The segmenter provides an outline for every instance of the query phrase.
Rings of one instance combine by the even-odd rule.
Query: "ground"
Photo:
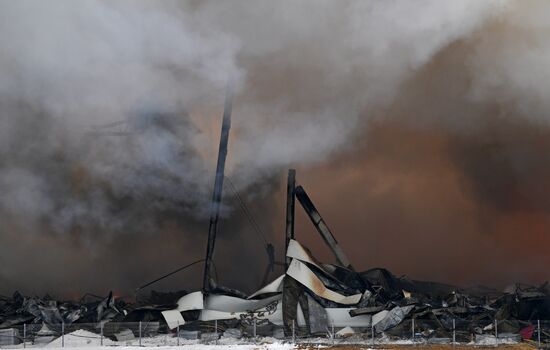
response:
[[[70,347],[71,350],[140,350],[223,350],[227,349],[234,350],[292,350],[290,349],[312,350],[322,348],[328,350],[364,350],[373,348],[366,345],[338,345],[334,346],[316,345],[308,345],[298,344],[294,346],[291,344],[274,343],[270,344],[221,344],[217,345],[193,344],[187,344],[179,346],[146,346],[142,347],[134,346],[118,346],[115,348],[111,346],[98,346]],[[495,346],[475,346],[459,345],[455,346],[449,345],[382,345],[374,347],[377,349],[402,350],[422,349],[431,350],[494,350]],[[522,343],[513,345],[502,345],[497,348],[503,350],[532,350],[536,349],[535,344]],[[61,349],[63,348],[52,348],[54,349]]]
[[[376,346],[374,349],[407,350],[412,349],[435,350],[494,350],[496,346],[478,346],[458,345],[454,346],[450,345],[430,345],[419,344],[415,345],[384,345]],[[504,350],[535,350],[537,345],[525,343],[521,343],[519,344],[498,346],[499,349]],[[337,350],[349,350],[368,349],[372,349],[370,346],[354,345],[353,346],[347,345],[337,346],[324,348],[328,350],[332,349]],[[313,349],[318,347],[313,346],[308,349]]]

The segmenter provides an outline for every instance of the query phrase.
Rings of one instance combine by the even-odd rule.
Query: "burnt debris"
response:
[[[360,278],[368,288],[362,290],[343,282],[341,276],[334,273],[344,267],[318,263],[296,240],[290,240],[288,255],[291,260],[287,273],[249,296],[227,292],[218,287],[207,295],[199,291],[190,293],[183,291],[167,293],[153,292],[130,303],[117,298],[111,293],[104,297],[89,294],[76,301],[59,301],[47,296],[41,298],[26,296],[16,292],[10,297],[0,297],[0,329],[16,330],[26,326],[37,331],[27,341],[36,337],[38,341],[61,334],[61,326],[99,333],[99,329],[112,329],[104,336],[116,341],[126,333],[137,338],[138,332],[122,325],[141,322],[148,325],[149,334],[174,333],[177,328],[186,336],[199,337],[203,334],[210,334],[216,322],[220,334],[227,330],[228,336],[237,337],[260,335],[280,337],[293,334],[303,337],[325,335],[332,326],[338,331],[370,334],[372,330],[379,336],[394,338],[410,338],[413,324],[417,339],[436,340],[455,338],[457,342],[483,341],[484,337],[492,337],[496,319],[500,333],[514,336],[516,340],[535,338],[537,320],[550,320],[550,289],[548,283],[538,286],[514,284],[501,291],[483,287],[464,288],[438,283],[411,280],[405,277],[397,277],[386,269],[378,268],[354,274],[355,278]],[[543,341],[549,335],[542,332]]]

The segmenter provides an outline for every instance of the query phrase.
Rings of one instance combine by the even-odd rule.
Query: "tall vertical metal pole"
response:
[[[23,326],[23,348],[26,348],[26,322]],[[540,330],[540,327],[539,328]]]
[[[211,269],[219,214],[219,210],[222,196],[225,164],[227,153],[228,142],[229,136],[229,132],[231,125],[232,99],[232,92],[230,84],[228,84],[226,93],[224,109],[221,132],[218,156],[213,194],[210,213],[210,218],[206,257],[203,284],[203,288],[204,292],[210,292],[213,278]]]
[[[290,263],[290,258],[286,257],[286,250],[288,249],[289,241],[294,238],[295,209],[295,176],[296,172],[295,169],[288,169],[287,194],[286,220],[286,229],[285,252],[285,271],[287,270]]]

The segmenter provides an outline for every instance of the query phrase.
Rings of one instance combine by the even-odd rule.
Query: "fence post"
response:
[[[217,346],[218,342],[218,323],[216,318],[215,323],[215,343]]]
[[[23,328],[23,348],[26,348],[26,323],[24,323]]]
[[[253,334],[254,340],[256,340],[257,334],[257,321],[255,317],[253,320]]]
[[[495,319],[495,341],[496,341],[495,345],[498,346],[499,341],[498,340],[498,320]]]
[[[452,321],[453,329],[453,337],[452,335],[453,346],[454,348],[456,341],[456,327],[455,320],[453,317],[453,323]]]
[[[374,346],[375,340],[375,329],[372,321],[372,317],[371,320],[371,328],[372,342],[372,346]]]
[[[142,323],[143,322],[139,321],[139,346],[142,346]]]
[[[295,343],[295,320],[292,320],[292,342]]]
[[[541,347],[541,333],[540,320],[537,320],[537,332],[538,346],[539,350]]]
[[[333,319],[331,326],[331,331],[332,345],[334,345],[335,340],[334,325],[334,321]]]
[[[415,321],[414,317],[410,320],[412,320],[411,333],[412,331],[412,341],[414,344],[415,338]]]
[[[64,347],[64,339],[65,329],[65,325],[63,321],[62,322],[61,326],[62,324],[62,347]]]
[[[180,344],[180,327],[179,322],[178,320],[177,327],[177,346],[181,345]]]
[[[104,325],[103,322],[100,322],[100,345],[103,346],[104,331],[103,329]]]

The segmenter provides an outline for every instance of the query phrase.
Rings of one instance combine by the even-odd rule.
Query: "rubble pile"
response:
[[[532,286],[520,284],[511,285],[501,292],[494,289],[480,286],[469,288],[464,288],[438,283],[411,280],[405,277],[397,278],[385,269],[372,269],[360,274],[362,278],[369,282],[373,295],[363,300],[357,310],[352,311],[352,315],[371,314],[373,318],[377,315],[386,315],[383,320],[374,325],[375,331],[383,332],[396,337],[411,336],[412,323],[414,318],[414,328],[419,337],[434,338],[452,338],[452,328],[456,329],[456,341],[469,342],[482,335],[500,333],[502,337],[512,334],[528,339],[532,337],[534,325],[540,320],[550,320],[550,287],[547,282],[540,286]],[[550,334],[544,334],[543,337],[548,338]]]
[[[94,323],[114,321],[122,321],[127,315],[128,306],[123,300],[114,298],[112,292],[106,297],[101,297],[87,294],[78,301],[58,301],[48,296],[42,298],[36,297],[25,297],[16,291],[11,298],[5,297],[0,297],[0,329],[25,324],[36,324],[59,325],[63,323],[67,325],[75,323]]]
[[[24,324],[30,327],[35,324],[36,338],[61,334],[60,323],[72,330],[85,329],[96,334],[101,331],[105,337],[120,341],[136,337],[164,333],[178,334],[182,338],[201,339],[238,338],[256,335],[281,338],[287,336],[310,337],[332,335],[346,337],[362,335],[371,336],[372,332],[385,339],[423,339],[434,342],[448,342],[454,338],[458,342],[485,342],[496,334],[501,338],[511,341],[534,338],[537,320],[550,320],[550,288],[548,283],[538,286],[515,284],[502,291],[484,287],[464,288],[439,283],[418,281],[395,276],[386,269],[378,268],[362,272],[356,272],[338,265],[320,263],[297,241],[291,240],[286,254],[291,260],[286,273],[251,295],[225,288],[216,287],[209,293],[198,292],[153,293],[131,304],[115,298],[111,292],[106,298],[88,295],[77,301],[56,301],[51,298],[25,297],[16,292],[11,298],[0,297],[0,329],[18,329]],[[550,338],[547,327],[540,333],[544,341]],[[138,330],[136,323],[148,325]]]

